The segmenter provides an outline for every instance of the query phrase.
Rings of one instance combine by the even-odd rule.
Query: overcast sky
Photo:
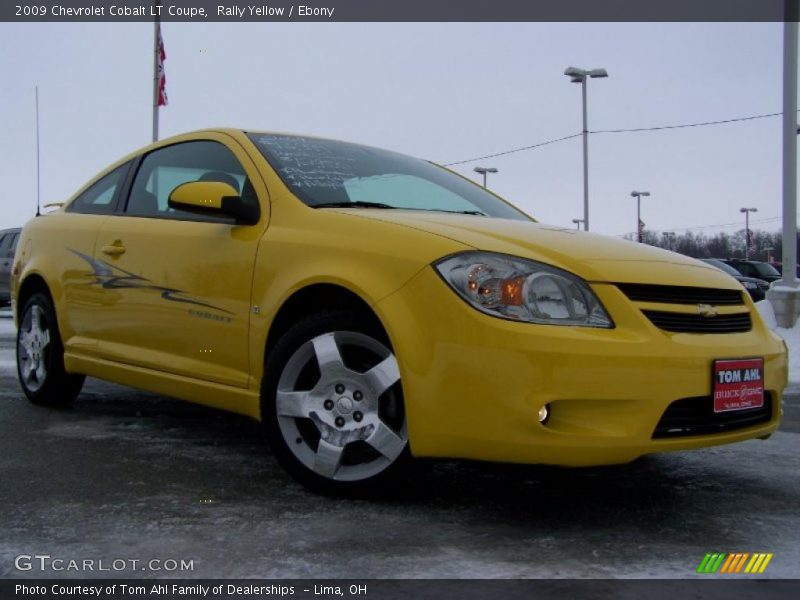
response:
[[[607,68],[610,77],[589,82],[589,129],[644,127],[717,120],[781,111],[782,24],[492,24],[222,24],[163,23],[169,105],[161,110],[161,137],[210,126],[225,126],[304,133],[370,144],[446,163],[516,148],[581,131],[580,87],[561,74],[567,66]],[[0,104],[3,195],[0,228],[22,225],[35,211],[34,85],[40,86],[42,203],[63,201],[104,166],[151,141],[152,24],[0,24],[0,31],[6,50],[0,57]],[[649,229],[664,231],[742,229],[740,206],[757,207],[753,228],[780,229],[781,158],[780,117],[741,123],[667,131],[592,135],[590,139],[590,212],[593,231],[620,236],[635,229],[634,189],[649,190],[653,196],[643,200],[642,218]],[[581,141],[577,139],[456,167],[468,175],[477,164],[500,169],[490,180],[491,188],[544,222],[572,227],[571,219],[582,216]]]

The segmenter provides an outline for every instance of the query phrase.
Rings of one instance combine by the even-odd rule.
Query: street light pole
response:
[[[583,156],[583,185],[584,207],[584,227],[587,232],[589,228],[589,185],[588,180],[589,176],[588,169],[588,122],[587,99],[587,79],[584,75],[581,82],[582,92],[582,134]]]
[[[483,186],[486,190],[487,186],[487,173],[498,173],[498,169],[491,167],[484,167],[478,166],[474,168],[475,173],[476,172],[483,175]]]
[[[631,196],[637,198],[637,220],[636,225],[637,239],[639,243],[642,243],[641,216],[640,201],[642,196],[649,197],[650,193],[647,191],[632,191]]]
[[[575,67],[569,67],[564,71],[564,75],[569,76],[572,83],[580,83],[582,88],[582,126],[583,148],[583,169],[584,213],[583,220],[584,230],[589,231],[589,194],[588,171],[588,121],[587,98],[587,80],[589,77],[594,78],[603,78],[608,77],[607,71],[602,68],[597,68],[589,70],[580,69]]]
[[[745,213],[746,222],[745,239],[745,260],[749,260],[750,237],[749,220],[749,216],[750,212],[757,212],[757,208],[741,208],[739,212]]]
[[[576,226],[576,230],[580,230],[580,226],[584,221],[584,220],[579,218],[575,218],[571,220]]]
[[[782,222],[783,249],[782,254],[782,286],[797,288],[796,268],[797,262],[797,155],[798,61],[798,2],[787,2],[785,6],[784,29],[783,111]],[[796,315],[792,314],[790,327],[794,325]]]

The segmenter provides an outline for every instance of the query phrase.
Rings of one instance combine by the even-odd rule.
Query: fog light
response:
[[[549,416],[549,410],[548,405],[544,405],[539,409],[538,414],[538,419],[540,423],[544,424],[547,420]]]

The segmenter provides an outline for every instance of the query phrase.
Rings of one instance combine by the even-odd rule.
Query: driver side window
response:
[[[169,196],[175,188],[184,183],[198,181],[214,181],[226,183],[235,189],[244,202],[253,202],[257,204],[255,193],[242,166],[230,150],[221,143],[210,141],[197,141],[180,143],[153,151],[144,158],[140,165],[132,186],[125,213],[131,216],[154,217],[188,220],[220,221],[214,216],[200,216],[196,214],[170,208],[168,204]]]

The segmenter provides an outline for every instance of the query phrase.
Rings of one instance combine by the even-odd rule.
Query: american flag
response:
[[[166,92],[166,78],[164,66],[164,62],[166,59],[166,54],[164,48],[163,39],[161,33],[160,23],[157,28],[158,42],[158,101],[157,106],[165,106],[168,104],[168,100]]]

